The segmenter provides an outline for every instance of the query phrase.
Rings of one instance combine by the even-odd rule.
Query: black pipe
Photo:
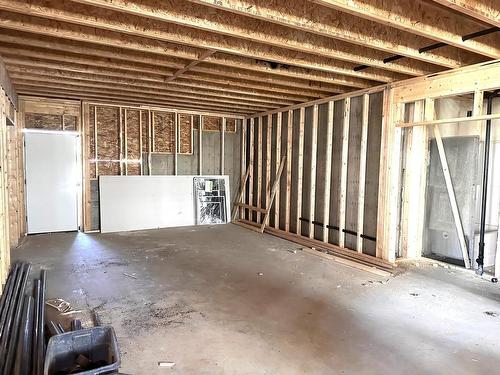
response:
[[[18,299],[20,293],[19,292],[21,288],[22,282],[26,268],[25,264],[21,265],[14,283],[12,292],[10,298],[9,305],[2,326],[2,334],[0,342],[0,358],[4,359],[0,364],[0,373],[3,373],[3,369],[5,365],[6,359],[6,354],[9,341],[11,334],[13,320]]]
[[[7,285],[6,283],[6,288],[1,298],[5,297],[4,305],[2,309],[2,312],[0,316],[0,338],[2,338],[5,327],[6,320],[10,304],[11,304],[13,299],[12,296],[14,292],[16,283],[19,276],[21,265],[20,263],[16,263],[13,270],[12,269],[9,278]],[[1,371],[1,364],[0,369]]]
[[[488,186],[489,160],[491,137],[491,119],[486,120],[486,128],[484,152],[483,170],[482,187],[481,217],[480,226],[480,234],[478,258],[476,260],[478,267],[476,271],[477,275],[482,275],[484,271],[484,253],[485,243],[484,243],[486,219],[487,200]],[[498,97],[500,90],[496,90],[491,94],[487,96],[487,113],[489,116],[492,112],[493,98]]]
[[[462,36],[462,40],[465,41],[475,38],[490,34],[496,32],[500,31],[500,28],[498,27],[493,27],[491,28],[486,29],[476,32],[472,33]]]
[[[38,353],[38,345],[39,323],[39,316],[40,310],[39,305],[41,289],[41,283],[39,279],[34,279],[34,288],[33,292],[34,298],[33,329],[32,342],[32,364],[33,374],[37,375],[37,368],[38,370],[37,363],[39,354]]]
[[[376,237],[371,236],[363,234],[360,234],[360,237],[368,240],[376,242]],[[351,235],[356,236],[359,234],[356,232],[351,230],[345,229],[343,229],[342,232]],[[329,225],[326,225],[326,228],[335,230],[339,231],[341,229],[337,226]],[[324,223],[323,223],[316,221],[312,221],[312,224],[322,226],[324,226]],[[301,221],[308,222],[309,224],[310,220],[309,219],[303,218],[302,217],[298,219]]]
[[[17,343],[16,342],[17,350],[14,371],[14,375],[28,375],[32,374],[31,367],[32,369],[32,351],[33,347],[32,343],[33,325],[34,301],[32,296],[26,295],[24,297],[21,329],[19,333]]]
[[[47,279],[47,270],[41,270],[40,277],[41,288],[40,295],[39,305],[38,307],[39,311],[38,332],[38,336],[37,351],[38,355],[37,364],[37,370],[36,374],[42,375],[44,370],[45,346],[45,302]]]
[[[5,358],[5,362],[3,370],[3,375],[8,375],[12,374],[16,349],[16,342],[21,323],[22,311],[24,297],[27,281],[31,268],[31,264],[27,263],[24,266],[24,271],[19,289],[19,291],[16,302],[15,314],[13,314],[12,327],[9,339],[1,342],[6,345],[2,347],[4,355],[6,354]]]

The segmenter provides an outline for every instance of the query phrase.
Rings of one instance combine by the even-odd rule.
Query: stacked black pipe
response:
[[[31,268],[29,263],[21,262],[13,265],[3,290],[0,302],[0,375],[26,375],[30,374],[42,375],[45,355],[44,308],[46,281],[46,270],[41,271],[40,279],[35,280],[33,284],[33,294],[25,292]]]

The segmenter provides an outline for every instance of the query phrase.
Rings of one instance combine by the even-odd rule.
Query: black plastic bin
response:
[[[81,355],[84,360],[88,360],[95,364],[101,364],[89,370],[82,370],[77,374],[92,375],[107,374],[114,373],[118,370],[120,363],[120,356],[116,336],[112,327],[100,326],[56,335],[50,338],[47,348],[44,370],[44,375],[66,374],[68,370],[74,369],[77,358]]]

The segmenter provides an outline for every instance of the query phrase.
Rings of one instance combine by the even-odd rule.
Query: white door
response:
[[[78,188],[77,135],[73,134],[26,132],[25,137],[26,208],[27,220],[27,232],[31,234],[38,233],[69,231],[78,231]]]

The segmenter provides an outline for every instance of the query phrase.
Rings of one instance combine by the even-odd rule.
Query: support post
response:
[[[332,158],[333,140],[333,133],[334,101],[330,101],[328,104],[327,131],[326,149],[326,153],[325,182],[324,180],[325,187],[324,196],[323,219],[323,242],[328,243],[329,241],[329,227],[328,229],[330,214],[330,205],[331,183]]]
[[[303,165],[304,143],[304,137],[305,115],[305,108],[301,106],[299,116],[299,139],[298,162],[298,171],[297,194],[297,214],[296,233],[301,236],[302,230],[302,221],[300,220],[302,213],[302,197],[303,191],[302,187],[303,183]]]
[[[257,145],[257,207],[262,209],[262,127],[262,123],[263,117],[259,117],[258,119],[257,136],[258,140]],[[261,217],[261,212],[257,211],[257,223],[260,223]]]
[[[220,160],[220,174],[224,176],[225,170],[225,142],[226,122],[226,117],[222,117],[221,134],[221,146],[220,155],[221,153]]]
[[[202,144],[203,124],[203,119],[204,119],[202,115],[199,115],[199,120],[198,139],[198,174],[201,175],[203,174],[202,169],[202,159],[203,161],[202,152]]]
[[[275,167],[277,171],[280,165],[281,151],[281,142],[282,120],[282,112],[277,112],[276,143],[276,158],[275,163],[276,161]],[[279,213],[280,203],[280,182],[278,179],[276,187],[275,207],[274,216],[275,216],[274,225],[275,228],[279,229],[279,225],[280,217]]]
[[[364,224],[364,213],[365,193],[366,171],[367,151],[368,129],[369,103],[369,95],[364,93],[363,97],[362,120],[362,127],[360,149],[359,179],[358,200],[357,230],[357,245],[356,249],[359,253],[363,253],[363,239],[361,236],[363,232]]]
[[[286,170],[286,190],[285,213],[285,231],[289,233],[290,227],[290,217],[291,195],[291,180],[292,158],[292,138],[293,130],[292,126],[293,122],[293,110],[288,110],[287,133],[287,149],[286,153],[287,157]]]
[[[317,144],[318,122],[318,105],[314,105],[313,108],[312,136],[311,139],[311,156],[310,179],[309,209],[309,238],[314,238],[315,226],[314,222],[315,220],[315,204],[316,184],[317,150]]]
[[[339,247],[345,247],[345,231],[346,209],[347,187],[347,173],[349,138],[350,112],[350,97],[344,99],[343,131],[342,142],[341,174],[340,193],[339,216]]]

